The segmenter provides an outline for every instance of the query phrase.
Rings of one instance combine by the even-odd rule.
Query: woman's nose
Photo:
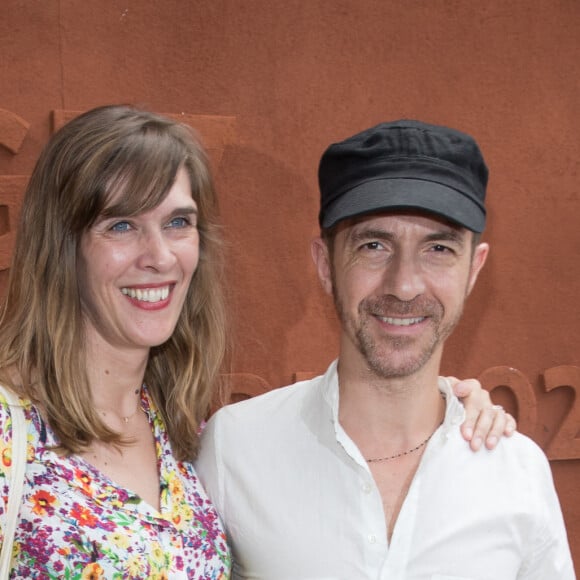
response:
[[[174,265],[176,259],[171,247],[170,241],[163,235],[163,232],[148,232],[142,236],[141,244],[142,244],[140,259],[140,266],[158,271],[166,270]]]

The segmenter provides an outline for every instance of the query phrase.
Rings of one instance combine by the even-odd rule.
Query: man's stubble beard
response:
[[[463,310],[463,304],[453,319],[443,325],[445,310],[441,302],[421,297],[408,301],[402,301],[393,296],[388,295],[373,299],[367,298],[358,305],[358,320],[349,315],[344,308],[333,280],[333,294],[335,306],[342,326],[366,361],[371,372],[380,379],[402,378],[412,375],[422,368],[431,358],[440,345],[448,338],[460,320]],[[427,337],[425,331],[420,338],[408,337],[394,337],[386,336],[375,338],[369,330],[373,315],[385,316],[428,316],[432,331]],[[417,354],[415,345],[423,340],[428,339]],[[414,349],[402,360],[397,360],[406,349]]]

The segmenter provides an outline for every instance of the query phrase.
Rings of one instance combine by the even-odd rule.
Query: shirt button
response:
[[[369,494],[371,492],[372,488],[370,484],[371,483],[365,482],[362,486],[362,490],[365,494]]]
[[[377,540],[376,535],[372,534],[369,534],[368,539],[369,543],[371,544],[375,544]]]

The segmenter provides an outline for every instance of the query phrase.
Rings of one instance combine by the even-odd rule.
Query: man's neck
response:
[[[445,403],[438,388],[439,360],[431,360],[418,371],[409,376],[388,378],[378,377],[367,369],[358,372],[347,365],[342,365],[339,358],[338,372],[339,382],[339,422],[352,439],[359,447],[365,456],[380,456],[392,454],[412,447],[430,435],[444,419]]]

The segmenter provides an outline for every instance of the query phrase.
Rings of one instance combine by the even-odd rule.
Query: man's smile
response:
[[[423,322],[427,318],[425,317],[400,318],[377,316],[381,321],[392,325],[399,326],[409,326]]]

